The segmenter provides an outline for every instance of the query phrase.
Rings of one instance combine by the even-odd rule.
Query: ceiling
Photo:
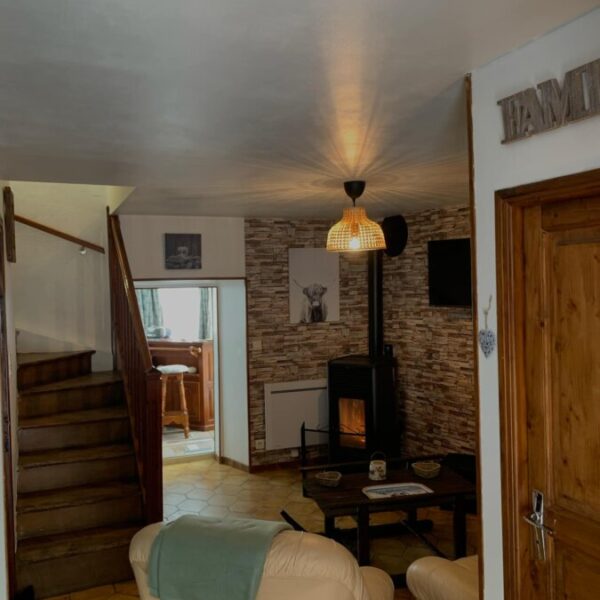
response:
[[[598,5],[596,0],[333,0],[0,0],[0,177],[5,179],[131,186],[137,187],[119,210],[129,213],[304,217],[334,217],[346,203],[340,182],[348,178],[366,178],[367,188],[363,203],[375,217],[467,202],[466,135],[462,78],[465,73]]]

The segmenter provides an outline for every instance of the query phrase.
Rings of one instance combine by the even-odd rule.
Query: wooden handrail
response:
[[[120,275],[120,281],[126,299],[138,349],[141,355],[144,370],[149,372],[153,369],[152,358],[145,333],[137,299],[135,289],[122,235],[119,219],[115,214],[109,217],[109,239],[114,242],[114,257],[117,261]]]
[[[14,220],[25,225],[76,244],[83,247],[93,250],[100,253],[105,254],[105,249],[101,246],[76,237],[61,231],[21,216],[15,214]]]
[[[160,375],[154,367],[145,334],[122,236],[118,216],[108,215],[108,246],[113,334],[114,345],[123,379],[140,482],[146,522],[150,523],[162,520],[162,432]]]

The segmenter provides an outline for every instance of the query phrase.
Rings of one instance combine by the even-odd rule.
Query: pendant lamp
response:
[[[335,252],[377,250],[384,250],[386,246],[384,235],[381,226],[368,218],[364,208],[356,206],[356,199],[362,195],[366,185],[365,181],[346,181],[344,185],[345,192],[352,199],[353,207],[344,209],[342,219],[330,228],[328,233],[327,244],[327,250]]]

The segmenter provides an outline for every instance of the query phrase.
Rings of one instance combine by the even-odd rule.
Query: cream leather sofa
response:
[[[318,535],[293,531],[285,531],[275,536],[265,564],[262,580],[256,600],[393,600],[394,591],[392,580],[384,571],[371,567],[359,567],[353,556],[343,547],[334,541]],[[147,583],[147,566],[152,544],[162,525],[158,523],[146,527],[135,535],[130,546],[130,558],[141,600],[152,600]]]
[[[470,556],[453,561],[437,557],[424,557],[411,564],[407,572],[407,583],[408,587],[417,600],[479,600],[478,569],[478,556]]]

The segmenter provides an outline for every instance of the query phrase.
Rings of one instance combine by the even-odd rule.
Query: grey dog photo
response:
[[[165,236],[165,269],[200,269],[202,266],[201,249],[201,234],[175,234],[167,233]]]
[[[289,253],[289,290],[290,322],[308,324],[339,320],[339,255],[329,252],[325,249],[319,248],[290,248]]]

